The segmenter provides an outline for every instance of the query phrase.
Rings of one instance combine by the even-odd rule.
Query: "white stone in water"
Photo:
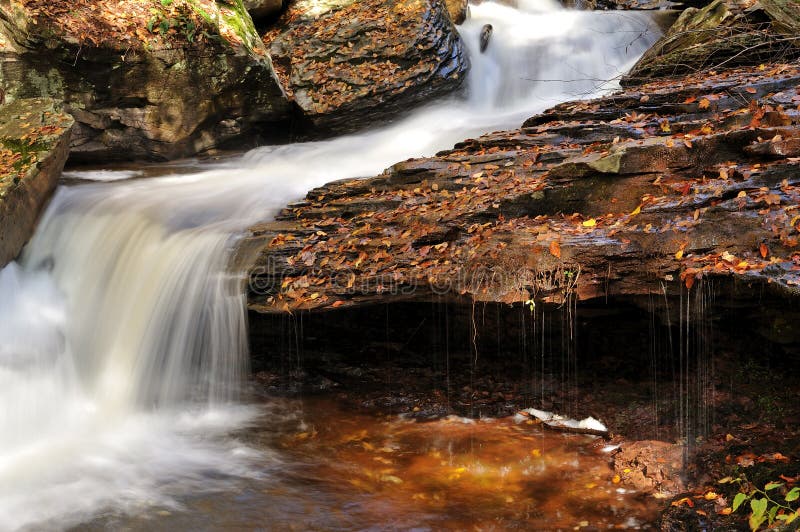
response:
[[[592,417],[588,417],[579,421],[556,414],[552,412],[544,411],[533,408],[529,408],[521,411],[529,414],[543,422],[554,426],[558,426],[567,428],[578,429],[591,430],[599,432],[608,432],[607,427],[600,421]],[[528,418],[520,413],[519,413],[514,416],[515,423],[523,421]]]
[[[590,416],[584,419],[579,422],[579,426],[580,428],[593,430],[601,432],[607,432],[608,430],[606,426],[598,420]]]

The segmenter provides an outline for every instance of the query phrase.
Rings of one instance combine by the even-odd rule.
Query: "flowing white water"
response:
[[[609,80],[623,72],[659,35],[646,14],[567,12],[546,1],[520,0],[517,9],[490,2],[472,6],[472,17],[460,29],[473,58],[467,97],[436,102],[389,127],[329,141],[261,148],[221,164],[211,165],[189,175],[130,180],[131,172],[82,172],[74,177],[120,182],[60,187],[20,263],[0,271],[0,530],[62,528],[85,520],[102,511],[135,512],[148,505],[175,506],[185,494],[226,488],[239,477],[264,473],[271,458],[238,444],[230,432],[254,421],[254,411],[235,402],[246,365],[246,324],[241,279],[227,269],[236,234],[312,188],[332,179],[373,175],[402,158],[430,154],[468,136],[493,129],[516,127],[523,119],[556,102],[595,95],[615,87]],[[487,53],[477,52],[478,34],[486,22],[495,28]]]

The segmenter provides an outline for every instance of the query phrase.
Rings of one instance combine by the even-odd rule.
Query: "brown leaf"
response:
[[[559,243],[556,241],[551,241],[549,247],[550,254],[558,258],[561,258],[561,249]]]

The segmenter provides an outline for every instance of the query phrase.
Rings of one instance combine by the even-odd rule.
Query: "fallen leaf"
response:
[[[762,258],[766,259],[768,257],[769,253],[769,249],[766,243],[765,242],[761,242],[759,246],[759,252]]]
[[[556,241],[551,241],[549,246],[549,250],[551,254],[557,258],[561,258],[561,251],[559,243]]]
[[[684,505],[690,507],[690,508],[694,508],[694,502],[688,497],[684,497],[671,503],[671,506],[675,507],[684,506]]]

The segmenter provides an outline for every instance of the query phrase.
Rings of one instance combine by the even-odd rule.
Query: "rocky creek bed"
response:
[[[607,422],[612,453],[600,471],[606,494],[625,488],[658,496],[662,515],[643,525],[668,530],[745,529],[758,509],[749,502],[734,513],[735,494],[769,488],[776,497],[789,497],[800,481],[798,292],[800,288],[800,79],[796,1],[737,2],[717,0],[684,10],[675,24],[622,81],[626,89],[599,99],[564,103],[526,120],[519,128],[465,140],[435,156],[398,162],[378,176],[328,183],[247,232],[237,258],[249,272],[248,301],[255,387],[270,397],[299,395],[336,403],[353,415],[417,421],[411,432],[446,424],[451,415],[502,420],[481,434],[518,432],[505,419],[531,406],[575,417],[591,415]],[[191,0],[150,4],[0,0],[0,99],[3,121],[0,184],[0,264],[15,258],[28,238],[69,152],[73,163],[139,159],[166,160],[280,139],[317,137],[357,129],[400,115],[407,107],[459,89],[470,63],[455,25],[465,14],[464,3],[419,0],[347,2],[218,2]],[[375,492],[375,484],[399,484],[394,470],[353,483],[355,496]],[[300,428],[282,444],[298,448],[316,435]],[[437,507],[439,501],[423,489],[404,501]],[[369,436],[338,442],[373,451]],[[797,515],[794,501],[788,503],[767,517]],[[503,492],[496,501],[514,504],[516,496]],[[606,515],[602,525],[625,525]],[[244,7],[258,14],[257,26]]]
[[[744,486],[763,487],[770,477],[786,493],[797,483],[798,431],[796,311],[800,263],[798,253],[797,138],[800,73],[794,64],[770,64],[642,85],[598,100],[567,103],[528,119],[519,130],[497,132],[464,141],[434,157],[400,162],[373,178],[335,182],[310,192],[304,201],[288,206],[275,220],[254,227],[241,249],[260,252],[250,274],[251,336],[256,362],[266,346],[283,353],[278,366],[259,367],[258,380],[276,392],[320,390],[362,407],[428,419],[449,414],[506,416],[530,406],[604,418],[624,441],[665,441],[620,449],[619,481],[674,496],[659,523],[664,530],[699,530],[707,526],[745,528],[748,510],[730,513],[734,495]],[[738,479],[736,483],[716,484],[726,477]]]

